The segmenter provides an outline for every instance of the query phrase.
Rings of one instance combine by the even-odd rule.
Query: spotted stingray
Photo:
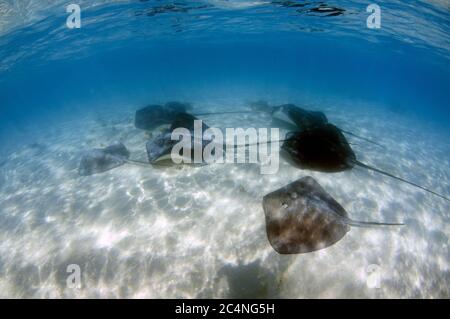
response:
[[[293,254],[310,252],[322,249],[332,245],[342,239],[352,226],[362,227],[383,226],[392,226],[403,225],[399,223],[388,223],[355,221],[349,218],[344,208],[335,200],[311,177],[305,177],[264,196],[263,201],[263,207],[265,215],[267,236],[272,247],[280,254]]]

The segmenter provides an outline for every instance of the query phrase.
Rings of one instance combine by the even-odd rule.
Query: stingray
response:
[[[332,245],[342,239],[352,226],[363,227],[404,225],[400,223],[388,223],[355,221],[349,218],[345,209],[322,188],[315,179],[309,176],[300,179],[263,197],[263,207],[265,215],[267,237],[272,247],[280,254],[291,254],[306,253],[322,249]]]
[[[171,153],[173,146],[179,141],[171,140],[172,131],[177,128],[185,128],[191,131],[192,143],[202,143],[202,150],[211,141],[207,140],[202,140],[194,141],[194,121],[198,119],[194,116],[184,112],[175,112],[171,121],[170,128],[164,130],[157,136],[146,143],[146,149],[149,162],[134,160],[129,159],[130,153],[124,145],[120,143],[115,143],[103,149],[94,149],[84,154],[81,160],[79,168],[79,175],[86,176],[104,172],[120,166],[126,164],[149,166],[170,166],[161,161],[171,160]],[[203,121],[202,123],[202,133],[209,128]]]
[[[86,176],[104,172],[120,166],[124,164],[129,160],[130,153],[126,147],[121,143],[117,142],[107,147],[102,149],[94,149],[84,154],[81,160],[78,172],[82,176]]]
[[[170,127],[170,131],[172,131],[178,128],[184,128],[190,130],[188,131],[192,131],[194,130],[194,126],[195,120],[199,120],[199,118],[191,114],[183,112],[176,114],[171,120]],[[209,128],[202,120],[202,132]]]
[[[150,131],[162,125],[167,125],[173,123],[174,119],[184,116],[188,120],[190,120],[189,116],[193,117],[198,116],[221,115],[228,114],[254,113],[251,111],[234,111],[212,112],[207,112],[191,114],[187,112],[192,109],[192,105],[188,103],[172,101],[165,104],[164,106],[160,105],[149,105],[136,111],[135,116],[135,126],[136,128]]]
[[[170,101],[165,104],[165,106],[166,108],[174,110],[178,110],[181,112],[185,112],[191,110],[193,106],[192,105],[191,103],[175,101]]]
[[[141,129],[148,130],[152,130],[159,126],[169,123],[178,113],[185,113],[190,106],[189,104],[177,102],[168,102],[165,106],[159,105],[149,105],[143,108],[136,111],[135,118],[135,127]]]
[[[187,113],[179,113],[174,118],[169,129],[165,129],[158,135],[146,143],[147,156],[150,163],[154,163],[163,161],[168,162],[173,161],[171,154],[173,146],[180,141],[171,139],[172,131],[178,128],[184,128],[190,131],[191,137],[191,144],[192,148],[190,150],[191,156],[188,157],[192,160],[194,159],[193,152],[195,145],[200,145],[203,154],[205,146],[211,143],[211,140],[203,138],[204,132],[210,127],[202,121],[202,130],[201,134],[202,138],[195,137],[194,132],[194,121],[199,119],[197,117]],[[226,147],[230,146],[223,142],[222,147],[223,152]],[[206,165],[205,160],[201,163],[196,163],[192,165]],[[247,146],[247,144],[242,145],[233,145],[233,147]]]
[[[172,147],[179,141],[171,141],[171,132],[177,128],[185,128],[191,131],[191,135],[194,136],[194,121],[199,119],[181,110],[188,109],[190,105],[177,102],[168,102],[164,108],[166,110],[162,112],[162,106],[148,106],[140,111],[146,115],[142,117],[136,117],[136,123],[148,116],[147,120],[151,120],[151,115],[156,116],[165,114],[157,120],[151,122],[158,127],[160,123],[170,122],[170,129],[165,130],[155,138],[146,143],[147,155],[149,162],[138,161],[129,159],[130,153],[124,145],[120,143],[115,143],[103,149],[94,149],[88,152],[82,157],[79,168],[79,175],[86,176],[104,172],[125,164],[168,166],[163,163],[155,163],[157,162],[171,159],[171,153]],[[209,128],[206,124],[202,122],[202,132]],[[210,142],[207,140],[202,141],[202,149]],[[167,109],[169,113],[164,113]],[[171,117],[167,116],[170,112]],[[145,113],[151,109],[151,112]]]
[[[126,164],[142,166],[167,166],[160,163],[151,163],[143,161],[129,159],[130,153],[123,143],[116,142],[105,148],[100,149],[96,148],[87,152],[82,156],[79,167],[78,172],[80,176],[87,176],[105,172]]]
[[[293,164],[302,169],[306,169],[323,172],[340,172],[351,169],[355,166],[359,166],[364,168],[390,177],[426,191],[447,200],[448,198],[424,187],[389,173],[363,163],[357,160],[356,156],[342,132],[334,125],[327,123],[327,124],[298,132],[291,132],[287,134],[281,147],[283,153]]]
[[[282,105],[273,107],[271,113],[273,118],[284,122],[294,126],[301,130],[306,130],[329,123],[328,119],[324,113],[319,111],[313,111],[307,110],[293,104],[284,104]],[[344,133],[366,141],[373,144],[383,147],[382,145],[376,142],[366,138],[360,136],[348,131],[339,128],[340,131]]]
[[[274,122],[277,124],[282,124],[290,130],[295,131],[308,129],[328,123],[328,119],[324,113],[319,111],[312,111],[304,109],[294,104],[285,104],[277,106],[270,106],[268,102],[262,100],[249,103],[251,109],[256,112],[270,113]],[[348,131],[339,129],[344,133],[376,145],[383,147],[383,145],[371,140],[360,136]]]
[[[171,159],[171,151],[173,147],[178,141],[171,140],[171,131],[167,129],[163,131],[153,139],[146,142],[146,147],[147,155],[149,162],[153,162],[169,160]]]
[[[324,113],[319,111],[310,111],[297,106],[293,104],[285,104],[273,107],[271,113],[273,118],[283,121],[295,126],[301,130],[308,129],[321,125],[328,123],[328,119]]]
[[[150,163],[154,163],[160,161],[172,161],[171,153],[173,146],[179,141],[175,140],[172,140],[171,137],[172,132],[176,129],[183,128],[189,130],[192,138],[192,143],[194,143],[194,121],[199,119],[195,116],[184,112],[175,114],[171,121],[169,129],[164,129],[161,133],[151,140],[147,141],[146,146],[147,156]],[[202,137],[204,131],[210,127],[202,121]],[[202,150],[209,141],[205,140],[203,141],[197,141],[202,143]]]
[[[171,139],[171,135],[172,133],[170,129],[166,129],[154,138],[151,140],[147,141],[146,145],[147,157],[150,164],[161,163],[167,164],[164,166],[174,165],[172,154],[172,148],[180,141]],[[203,154],[204,147],[211,141],[205,140],[195,140],[193,134],[191,134],[191,148],[185,149],[188,153],[187,158],[184,158],[185,161],[189,159],[191,160],[191,165],[205,165],[205,162],[199,163],[194,163],[194,143],[201,143],[201,149]]]

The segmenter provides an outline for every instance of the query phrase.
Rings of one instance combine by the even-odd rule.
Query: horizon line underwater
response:
[[[449,298],[450,262],[448,257],[450,182],[450,58],[448,10],[444,1],[419,1],[414,7],[402,0],[367,3],[363,1],[267,1],[213,0],[189,1],[83,0],[78,2],[23,0],[22,4],[0,3],[0,298],[115,298],[224,299],[373,298]]]

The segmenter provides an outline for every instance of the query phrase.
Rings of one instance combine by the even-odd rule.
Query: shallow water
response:
[[[381,30],[366,28],[366,3],[358,1],[328,2],[327,6],[345,9],[342,15],[328,16],[313,11],[321,5],[313,0],[301,8],[285,1],[196,1],[192,2],[140,1],[81,1],[83,27],[71,30],[66,27],[65,1],[0,2],[0,229],[0,296],[5,297],[127,297],[134,298],[255,297],[260,298],[449,297],[449,202],[396,181],[358,168],[341,173],[330,174],[299,170],[281,159],[278,173],[261,176],[258,164],[218,164],[200,167],[162,168],[123,166],[102,174],[78,177],[78,164],[84,151],[122,141],[137,159],[145,160],[146,133],[134,127],[134,111],[147,104],[177,100],[191,102],[197,112],[248,109],[248,101],[264,99],[273,104],[294,103],[325,112],[332,123],[382,143],[387,150],[349,137],[358,159],[446,195],[450,193],[450,141],[449,126],[450,74],[448,34],[448,3],[437,1],[428,2],[378,1],[382,9]],[[405,221],[405,227],[373,229],[353,228],[340,242],[317,252],[288,256],[275,253],[266,238],[262,196],[307,175],[312,176],[357,220]],[[272,119],[266,114],[254,114],[207,117],[206,124],[216,127],[269,127]],[[82,289],[67,288],[68,264],[78,264],[82,271]],[[377,289],[371,284],[376,269]]]

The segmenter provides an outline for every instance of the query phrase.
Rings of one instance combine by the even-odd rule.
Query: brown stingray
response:
[[[368,227],[373,226],[386,226],[403,225],[394,223],[362,222],[351,220],[342,206],[335,200],[311,177],[304,177],[263,197],[263,207],[265,214],[267,236],[272,247],[280,254],[293,254],[310,252],[322,249],[332,245],[341,239],[350,230],[350,226]]]

